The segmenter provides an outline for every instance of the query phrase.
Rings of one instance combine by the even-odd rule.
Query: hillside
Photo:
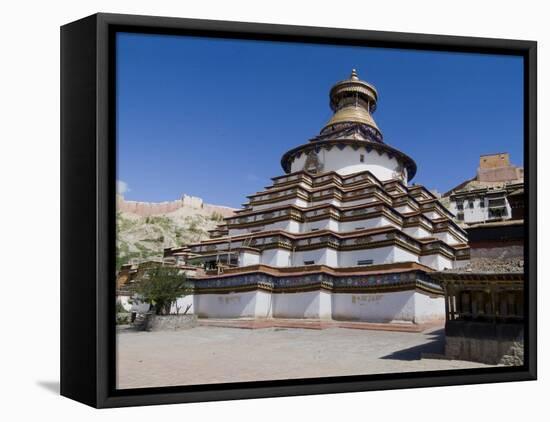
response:
[[[117,218],[117,268],[126,263],[137,260],[162,259],[163,249],[169,247],[180,246],[187,243],[194,242],[208,238],[207,231],[213,229],[223,221],[223,214],[210,207],[197,207],[184,205],[174,211],[149,215],[139,215],[135,213],[119,210],[125,207],[118,207]]]

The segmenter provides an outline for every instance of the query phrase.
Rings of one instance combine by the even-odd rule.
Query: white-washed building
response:
[[[469,249],[465,231],[453,222],[453,216],[427,188],[409,183],[416,173],[416,165],[410,157],[385,143],[381,131],[372,117],[379,95],[373,86],[359,79],[354,69],[350,78],[335,84],[330,92],[330,106],[335,114],[316,137],[284,154],[280,162],[286,174],[273,178],[272,185],[250,196],[243,208],[212,232],[209,240],[165,251],[165,260],[183,265],[197,265],[205,270],[198,272],[195,281],[194,312],[202,317],[221,318],[302,318],[421,323],[444,318],[445,310],[442,288],[428,276],[432,271],[458,267],[469,262]]]
[[[455,187],[445,194],[443,200],[448,203],[449,210],[456,216],[456,220],[462,225],[467,225],[503,221],[520,218],[515,214],[523,215],[522,208],[519,213],[513,209],[518,202],[516,198],[523,195],[524,182],[523,177],[523,168],[512,165],[508,153],[499,153],[481,156],[476,176]],[[521,199],[521,208],[523,207]]]

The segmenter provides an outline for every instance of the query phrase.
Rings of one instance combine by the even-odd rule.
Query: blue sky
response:
[[[119,34],[117,41],[117,178],[126,199],[145,201],[177,200],[183,193],[199,196],[209,203],[239,207],[246,197],[270,184],[270,177],[281,175],[280,158],[284,152],[313,138],[329,119],[328,92],[333,83],[348,77],[352,68],[357,68],[360,77],[377,87],[380,97],[374,117],[383,133],[385,142],[411,156],[417,162],[418,172],[412,181],[443,192],[474,175],[481,154],[509,151],[513,164],[523,165],[523,65],[520,57],[357,47],[350,47],[141,34]]]

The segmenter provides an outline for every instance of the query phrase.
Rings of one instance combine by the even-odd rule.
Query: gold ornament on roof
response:
[[[330,91],[330,107],[335,113],[320,133],[325,132],[342,123],[358,123],[365,124],[381,132],[371,114],[376,110],[376,106],[378,99],[378,94],[374,86],[360,79],[356,70],[353,68],[349,78],[335,84]]]

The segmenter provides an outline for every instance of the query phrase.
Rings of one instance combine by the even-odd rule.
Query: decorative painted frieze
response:
[[[222,293],[249,290],[264,290],[276,293],[288,293],[294,291],[307,291],[323,289],[335,293],[373,293],[417,289],[433,295],[443,295],[443,290],[438,282],[430,278],[429,274],[421,271],[410,271],[375,275],[336,276],[320,272],[312,274],[293,276],[275,276],[261,272],[253,273],[232,275],[224,277],[213,277],[194,280],[195,294]]]

